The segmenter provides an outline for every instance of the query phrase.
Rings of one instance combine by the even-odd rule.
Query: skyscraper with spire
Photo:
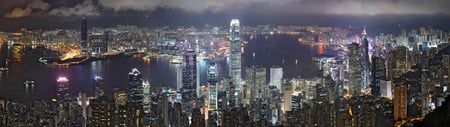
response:
[[[238,19],[232,19],[230,25],[230,44],[229,63],[229,76],[231,77],[231,81],[234,86],[235,92],[239,92],[241,87],[241,79],[242,81],[241,72],[241,57],[240,28],[240,23]]]
[[[368,86],[369,85],[370,73],[370,66],[369,49],[369,41],[368,43],[366,28],[364,27],[362,34],[362,46],[361,51],[362,55],[361,63],[362,61],[363,73],[362,77],[363,79],[362,86],[361,88],[365,90]]]

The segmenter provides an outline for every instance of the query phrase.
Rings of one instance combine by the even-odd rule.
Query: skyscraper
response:
[[[207,76],[209,89],[209,110],[213,111],[217,110],[217,90],[218,76],[217,65],[214,63],[210,63]]]
[[[134,68],[129,72],[128,83],[128,101],[132,103],[141,104],[143,103],[143,87],[142,83],[143,83],[142,79],[142,75],[141,74],[138,70],[139,69]]]
[[[362,83],[362,72],[363,74],[362,66],[360,60],[361,58],[359,45],[355,43],[353,43],[348,46],[349,52],[349,74],[349,78],[348,91],[351,96],[359,96],[361,93],[362,87],[361,89]]]
[[[367,88],[368,86],[370,71],[370,66],[369,49],[369,43],[367,37],[367,33],[365,27],[362,33],[362,47],[361,49],[362,57],[361,61],[363,69],[363,73],[362,78],[363,80],[361,85],[363,90]]]
[[[109,35],[102,33],[93,33],[90,37],[91,52],[94,54],[99,54],[104,53],[108,51],[108,38],[107,36]]]
[[[282,88],[281,87],[283,75],[283,68],[281,67],[274,67],[270,68],[270,84],[271,86],[275,86],[280,92]]]
[[[104,82],[103,78],[97,75],[97,76],[94,77],[93,81],[93,85],[94,95],[96,98],[100,97],[104,95]]]
[[[88,44],[87,46],[87,23],[85,16],[84,18],[83,16],[82,21],[81,36],[80,49],[81,47],[82,52],[86,52]]]
[[[68,100],[70,99],[69,84],[69,80],[65,77],[59,77],[57,80],[57,100],[60,101]]]
[[[111,126],[113,125],[113,121],[114,103],[111,101],[105,96],[102,96],[98,98],[92,100],[90,105],[92,108],[92,115],[91,119],[92,125],[94,127],[98,127]]]
[[[249,98],[245,97],[248,99],[252,100],[255,98],[261,98],[266,96],[266,91],[268,88],[268,87],[266,83],[266,68],[262,67],[259,67],[251,66],[246,68],[247,79],[246,85],[248,89],[250,89],[251,93]],[[246,93],[248,93],[247,90]]]
[[[144,112],[146,113],[150,112],[151,106],[151,98],[150,85],[148,81],[144,81],[146,82],[143,82],[143,104]]]
[[[192,109],[193,109],[192,104],[196,99],[197,95],[196,94],[197,87],[196,84],[196,77],[197,75],[196,70],[197,72],[196,65],[196,56],[195,51],[190,48],[187,48],[184,55],[183,61],[182,80],[182,98],[183,104],[182,104],[184,115],[187,117],[191,117]]]
[[[235,92],[239,92],[241,87],[241,79],[242,81],[241,72],[241,52],[240,33],[240,23],[238,19],[232,19],[230,25],[230,45],[229,64],[229,75],[231,78],[231,82],[232,80],[235,90],[236,88]]]

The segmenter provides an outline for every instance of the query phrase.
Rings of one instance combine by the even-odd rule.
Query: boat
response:
[[[26,88],[30,87],[34,88],[35,86],[35,81],[31,80],[26,80],[24,83],[24,84]]]

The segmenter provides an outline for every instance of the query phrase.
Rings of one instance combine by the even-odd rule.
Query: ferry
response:
[[[24,83],[24,84],[26,88],[30,87],[34,88],[35,86],[35,81],[31,80],[26,80]]]

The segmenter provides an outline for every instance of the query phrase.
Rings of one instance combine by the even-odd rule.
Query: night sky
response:
[[[79,28],[80,24],[79,21],[82,16],[88,18],[89,25],[101,27],[114,26],[118,24],[126,24],[150,27],[155,26],[173,25],[194,26],[202,26],[203,24],[220,25],[227,25],[231,18],[239,18],[246,25],[272,24],[279,25],[309,25],[313,24],[320,25],[347,26],[351,25],[358,26],[367,25],[368,27],[393,26],[408,26],[412,27],[423,26],[432,26],[442,28],[445,30],[449,30],[448,22],[450,22],[450,0],[0,0],[0,30],[9,31],[16,31],[21,28],[38,29],[73,28]]]

